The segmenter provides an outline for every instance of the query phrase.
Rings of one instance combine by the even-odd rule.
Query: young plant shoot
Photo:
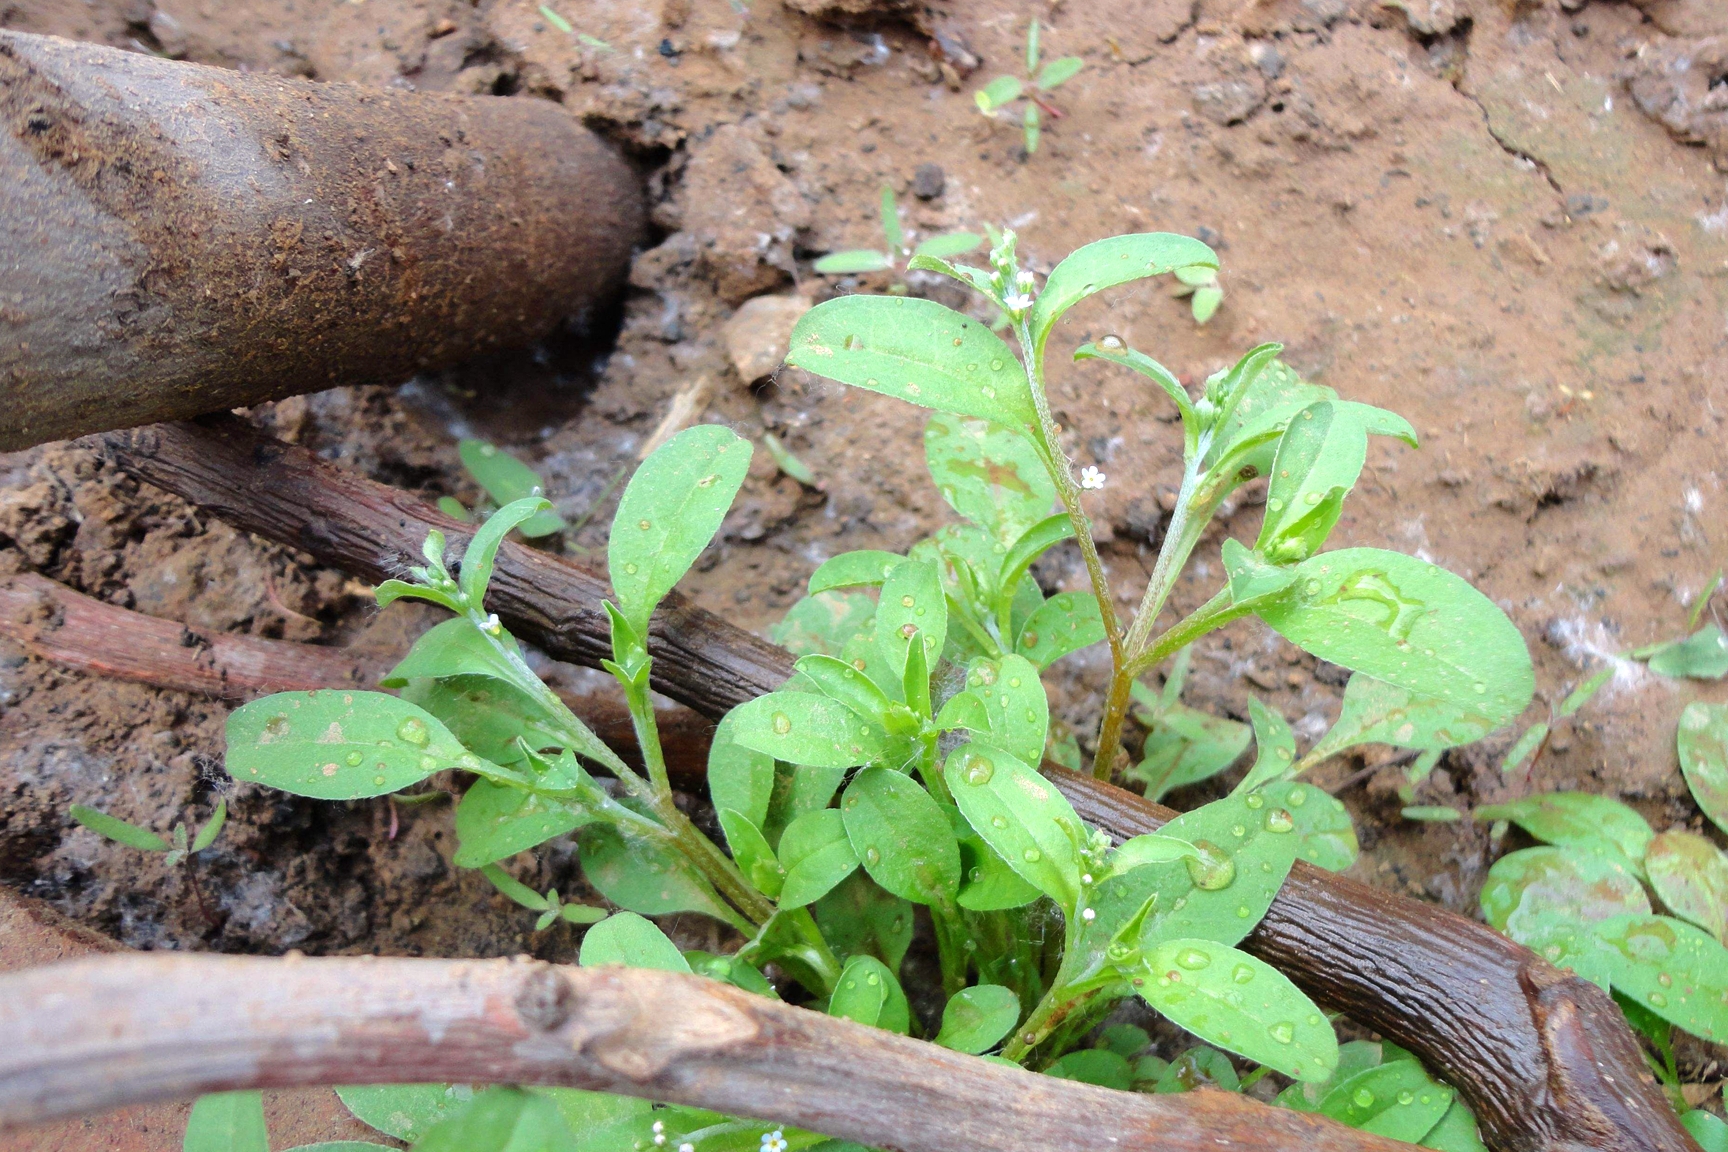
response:
[[[812,266],[815,271],[825,275],[846,275],[903,269],[907,261],[916,256],[947,258],[970,252],[984,242],[983,237],[970,232],[954,232],[932,236],[914,246],[909,245],[901,223],[895,195],[891,187],[885,184],[880,194],[880,219],[886,244],[883,250],[857,249],[834,252],[817,259]],[[895,285],[903,292],[905,286]]]
[[[1059,119],[1064,114],[1049,101],[1048,94],[1083,70],[1084,62],[1077,56],[1063,57],[1043,63],[1041,68],[1041,25],[1035,18],[1028,26],[1025,56],[1026,71],[1024,79],[1011,75],[1000,76],[974,92],[974,100],[981,113],[995,119],[1002,110],[1025,100],[1019,117],[1023,130],[1025,152],[1029,156],[1037,151],[1041,137],[1043,118]],[[1198,301],[1195,318],[1200,319]]]
[[[675,802],[651,698],[651,616],[715,535],[747,473],[751,444],[718,424],[687,429],[646,459],[621,495],[608,546],[612,656],[603,664],[623,688],[643,756],[639,773],[604,745],[531,670],[521,647],[484,603],[496,553],[507,531],[546,509],[535,496],[506,504],[476,529],[453,569],[435,532],[410,578],[381,585],[379,605],[416,597],[449,610],[374,691],[277,694],[239,709],[229,720],[228,768],[233,777],[324,800],[357,800],[421,788],[440,772],[458,788],[455,860],[552,925],[585,924],[579,960],[693,972],[875,1026],[1094,1083],[1155,1092],[1244,1084],[1274,1072],[1294,1082],[1284,1102],[1446,1149],[1480,1148],[1468,1110],[1412,1061],[1375,1045],[1373,1060],[1340,1045],[1327,1016],[1282,973],[1236,947],[1266,912],[1297,858],[1340,869],[1355,859],[1356,839],[1343,807],[1297,775],[1323,758],[1363,742],[1441,749],[1476,739],[1513,719],[1531,699],[1530,661],[1514,626],[1466,581],[1421,560],[1373,548],[1322,550],[1376,434],[1415,442],[1404,420],[1303,381],[1264,344],[1190,397],[1171,372],[1114,336],[1074,351],[1150,379],[1180,411],[1185,445],[1181,493],[1138,614],[1121,622],[1084,502],[1106,478],[1069,460],[1045,390],[1045,355],[1058,320],[1079,299],[1132,280],[1218,265],[1210,248],[1181,236],[1146,234],[1099,241],[1062,260],[1039,289],[1005,232],[982,270],[919,254],[910,265],[965,282],[1010,320],[1012,345],[969,317],[923,298],[848,296],[817,305],[798,324],[787,361],[814,373],[933,409],[923,441],[932,482],[959,518],[906,552],[845,552],[822,563],[774,636],[799,656],[785,687],[737,706],[718,725],[706,770],[717,844]],[[1255,763],[1233,792],[1125,844],[1086,824],[1038,769],[1051,747],[1078,761],[1073,738],[1054,738],[1041,673],[1068,654],[1103,642],[1113,663],[1092,770],[1106,777],[1126,767],[1156,795],[1222,771],[1248,747],[1249,730],[1183,706],[1184,657],[1155,695],[1137,681],[1223,624],[1251,614],[1312,653],[1353,670],[1340,721],[1303,757],[1283,717],[1254,702]],[[543,1126],[550,1149],[587,1147],[602,1127],[622,1147],[791,1152],[824,1138],[771,1124],[587,1093],[403,1086],[340,1090],[360,1119],[424,1148],[500,1148],[523,1123]],[[1228,494],[1256,477],[1270,477],[1264,523],[1254,544],[1224,541],[1221,585],[1202,606],[1159,628],[1177,579]],[[586,885],[619,911],[566,903],[511,876],[512,857],[573,834]],[[1111,1028],[1096,1048],[1085,1039],[1119,1002],[1135,997],[1196,1038],[1173,1062],[1148,1054],[1144,1032]],[[724,925],[727,953],[682,951],[645,916],[698,912]],[[1047,595],[1030,573],[1041,554],[1072,539],[1086,563],[1088,588]],[[933,984],[909,998],[900,981],[920,905],[933,935]],[[1151,733],[1138,766],[1125,764],[1124,727],[1132,706]],[[1369,1110],[1361,1076],[1390,1093]],[[1243,1081],[1226,1052],[1258,1066]]]

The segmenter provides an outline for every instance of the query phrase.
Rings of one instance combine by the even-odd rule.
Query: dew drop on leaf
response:
[[[985,785],[992,779],[994,768],[993,763],[986,757],[974,754],[969,758],[965,776],[966,781],[973,785]]]
[[[290,725],[285,715],[278,715],[271,718],[265,725],[263,731],[264,735],[273,739],[277,739],[287,735],[290,729]]]
[[[1255,976],[1254,970],[1246,964],[1238,964],[1231,977],[1236,984],[1243,985],[1252,982]]]
[[[1352,1095],[1352,1100],[1360,1108],[1369,1108],[1374,1104],[1375,1100],[1374,1094],[1366,1088],[1360,1088]]]
[[[1407,1090],[1399,1092],[1397,1098],[1399,1105],[1409,1105],[1413,1103],[1415,1098],[1412,1092]]]
[[[790,717],[783,712],[775,712],[772,716],[772,726],[775,732],[780,735],[785,735],[789,733],[792,726]]]
[[[397,736],[404,741],[417,747],[424,747],[429,743],[430,735],[428,728],[423,721],[416,717],[408,717],[401,722],[397,729]]]
[[[1268,1033],[1273,1039],[1282,1044],[1293,1043],[1295,1030],[1293,1024],[1286,1022],[1277,1022],[1268,1027]]]
[[[1287,810],[1280,808],[1275,808],[1267,812],[1264,819],[1264,826],[1267,831],[1275,833],[1287,833],[1294,829],[1295,825],[1293,817]]]
[[[1245,805],[1251,809],[1257,810],[1263,807],[1265,803],[1265,798],[1257,793],[1252,793],[1245,798]]]
[[[1176,958],[1176,962],[1180,967],[1192,971],[1196,971],[1207,967],[1211,962],[1211,956],[1204,951],[1196,948],[1189,948],[1181,951]]]
[[[345,759],[348,766],[353,767],[359,766],[363,759],[363,755],[359,750],[355,750],[348,753]]]
[[[1042,859],[1042,854],[1040,850],[1036,848],[1027,848],[1023,853],[1023,857],[1027,863],[1036,863]]]
[[[881,855],[879,851],[876,847],[872,846],[867,848],[865,855],[865,862],[870,865],[874,866],[880,863],[881,859]]]
[[[992,817],[991,822],[992,826],[998,829],[1005,829],[1009,826],[1009,822],[1005,816],[997,815]]]

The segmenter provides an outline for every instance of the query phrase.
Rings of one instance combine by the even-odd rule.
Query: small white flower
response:
[[[1089,922],[1094,921],[1097,915],[1095,909],[1087,908],[1081,912],[1081,917],[1084,921]]]
[[[1016,280],[1017,286],[1024,292],[1030,292],[1035,285],[1035,274],[1029,270],[1024,270],[1018,273]]]
[[[783,1130],[776,1129],[763,1134],[761,1138],[761,1152],[785,1152],[788,1145],[783,1136]]]
[[[1080,486],[1086,490],[1100,490],[1105,486],[1107,477],[1101,470],[1094,466],[1087,466],[1081,471]]]
[[[1004,309],[1011,313],[1023,312],[1031,307],[1033,301],[1031,295],[1024,292],[1004,297],[1003,302]]]
[[[665,1131],[665,1125],[663,1121],[657,1120],[652,1124],[652,1132],[659,1135]]]
[[[502,631],[502,625],[500,620],[496,613],[489,614],[484,624],[485,631],[494,636],[500,635]]]
[[[684,1142],[679,1145],[678,1152],[695,1152],[695,1147],[693,1143],[689,1142]]]

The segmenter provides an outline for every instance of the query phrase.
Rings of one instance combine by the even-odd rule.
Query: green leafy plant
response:
[[[471,511],[453,497],[443,497],[437,502],[440,509],[453,518],[467,522],[488,516],[499,507],[523,499],[542,497],[545,487],[540,477],[526,464],[489,442],[473,439],[464,439],[458,442],[458,453],[466,469],[490,499]],[[549,508],[529,517],[517,526],[517,531],[525,538],[532,539],[565,531],[569,526],[563,518]]]
[[[1297,858],[1344,868],[1357,851],[1347,812],[1296,774],[1336,751],[1369,741],[1446,747],[1475,738],[1518,714],[1530,696],[1528,656],[1509,621],[1463,581],[1429,564],[1379,549],[1320,550],[1376,432],[1414,439],[1402,420],[1302,381],[1265,345],[1190,398],[1168,371],[1114,339],[1078,350],[1153,378],[1182,412],[1186,456],[1182,496],[1139,617],[1122,627],[1081,501],[1102,475],[1074,476],[1044,395],[1044,348],[1061,313],[1093,291],[1217,260],[1195,240],[1156,234],[1101,241],[1059,263],[1038,294],[1005,232],[985,271],[919,255],[911,263],[970,283],[1010,319],[1019,353],[975,321],[925,299],[851,296],[821,304],[800,321],[788,360],[818,374],[935,408],[923,437],[928,470],[957,519],[905,552],[849,551],[823,562],[774,634],[799,657],[785,687],[737,706],[715,730],[706,777],[718,843],[675,802],[650,697],[649,618],[717,532],[749,468],[750,444],[716,424],[683,431],[645,460],[621,494],[609,539],[611,673],[623,689],[644,761],[640,774],[611,751],[533,674],[518,643],[484,604],[496,552],[507,532],[546,508],[533,496],[505,505],[478,527],[453,566],[436,532],[409,577],[379,586],[379,604],[416,597],[449,610],[373,692],[340,690],[272,695],[231,715],[227,767],[235,778],[331,801],[391,795],[449,771],[464,791],[455,813],[456,865],[478,869],[546,927],[585,922],[579,961],[690,971],[877,1027],[1091,1082],[1161,1093],[1210,1084],[1239,1088],[1273,1072],[1307,1085],[1338,1080],[1341,1050],[1328,1017],[1280,972],[1236,947],[1266,911]],[[1302,758],[1284,718],[1255,701],[1256,761],[1231,793],[1123,844],[1088,826],[1038,769],[1049,748],[1078,759],[1073,737],[1054,738],[1041,673],[1070,652],[1107,642],[1114,667],[1094,771],[1112,772],[1131,703],[1153,734],[1136,774],[1160,791],[1221,772],[1248,744],[1244,726],[1208,722],[1180,703],[1186,646],[1226,622],[1250,614],[1355,674],[1339,726]],[[816,1134],[614,1097],[496,1088],[462,1097],[445,1085],[341,1090],[359,1117],[422,1148],[501,1148],[527,1130],[547,1149],[574,1148],[572,1133],[705,1152],[752,1144],[776,1152],[823,1143]],[[1255,545],[1224,543],[1224,584],[1204,606],[1155,635],[1152,626],[1206,524],[1232,489],[1271,474],[1266,522]],[[568,903],[513,880],[503,861],[573,833],[585,883],[617,912]],[[1085,1039],[1119,1002],[1134,996],[1200,1041],[1169,1062],[1145,1051],[1144,1035],[1107,1029],[1102,1048]],[[733,933],[730,953],[681,950],[647,916],[705,914]],[[1088,589],[1047,594],[1031,573],[1040,555],[1072,539],[1087,562]],[[920,906],[935,944],[933,986],[910,998],[900,979]],[[1157,696],[1135,682],[1170,658],[1179,660]],[[1241,1077],[1228,1053],[1256,1065]],[[912,1005],[941,1004],[927,1020]]]
[[[1559,792],[1476,809],[1475,819],[1517,825],[1544,845],[1510,852],[1494,862],[1479,899],[1484,917],[1493,927],[1614,994],[1633,1026],[1653,1043],[1652,1068],[1684,1111],[1670,1032],[1675,1027],[1715,1042],[1728,1034],[1728,857],[1708,837],[1678,828],[1657,834],[1637,811],[1611,798],[1580,792]],[[1682,768],[1701,810],[1720,827],[1728,830],[1728,707],[1693,703],[1682,713],[1677,740]],[[1656,901],[1673,915],[1656,914]]]
[[[974,99],[980,111],[987,116],[996,117],[999,111],[1023,99],[1025,103],[1020,118],[1024,134],[1025,150],[1028,155],[1036,153],[1040,140],[1043,116],[1059,119],[1064,114],[1046,99],[1046,95],[1071,79],[1083,69],[1085,63],[1077,56],[1064,57],[1044,62],[1041,68],[1040,22],[1034,18],[1028,26],[1025,57],[1026,75],[1024,79],[1010,75],[1000,76],[974,92]]]
[[[170,869],[188,860],[190,856],[212,846],[226,822],[226,799],[219,799],[211,816],[195,833],[189,833],[185,821],[177,821],[168,839],[150,830],[83,805],[72,805],[68,813],[74,821],[108,839],[139,850],[164,854],[164,862]]]
[[[1216,269],[1202,268],[1178,269],[1175,274],[1177,285],[1173,293],[1176,297],[1189,297],[1192,317],[1197,324],[1205,324],[1213,317],[1225,297]]]
[[[857,249],[834,252],[817,259],[812,266],[815,271],[827,275],[859,274],[900,269],[914,256],[948,258],[972,251],[985,241],[982,236],[969,232],[945,233],[930,237],[913,247],[909,245],[899,218],[896,198],[892,188],[885,184],[881,189],[880,218],[886,245],[883,250]]]

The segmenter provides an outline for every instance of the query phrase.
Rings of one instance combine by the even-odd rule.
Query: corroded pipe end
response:
[[[0,362],[0,450],[239,406],[345,384],[395,382],[487,349],[531,342],[617,291],[646,223],[640,181],[616,151],[549,101],[388,91],[232,72],[50,37],[0,31]]]

